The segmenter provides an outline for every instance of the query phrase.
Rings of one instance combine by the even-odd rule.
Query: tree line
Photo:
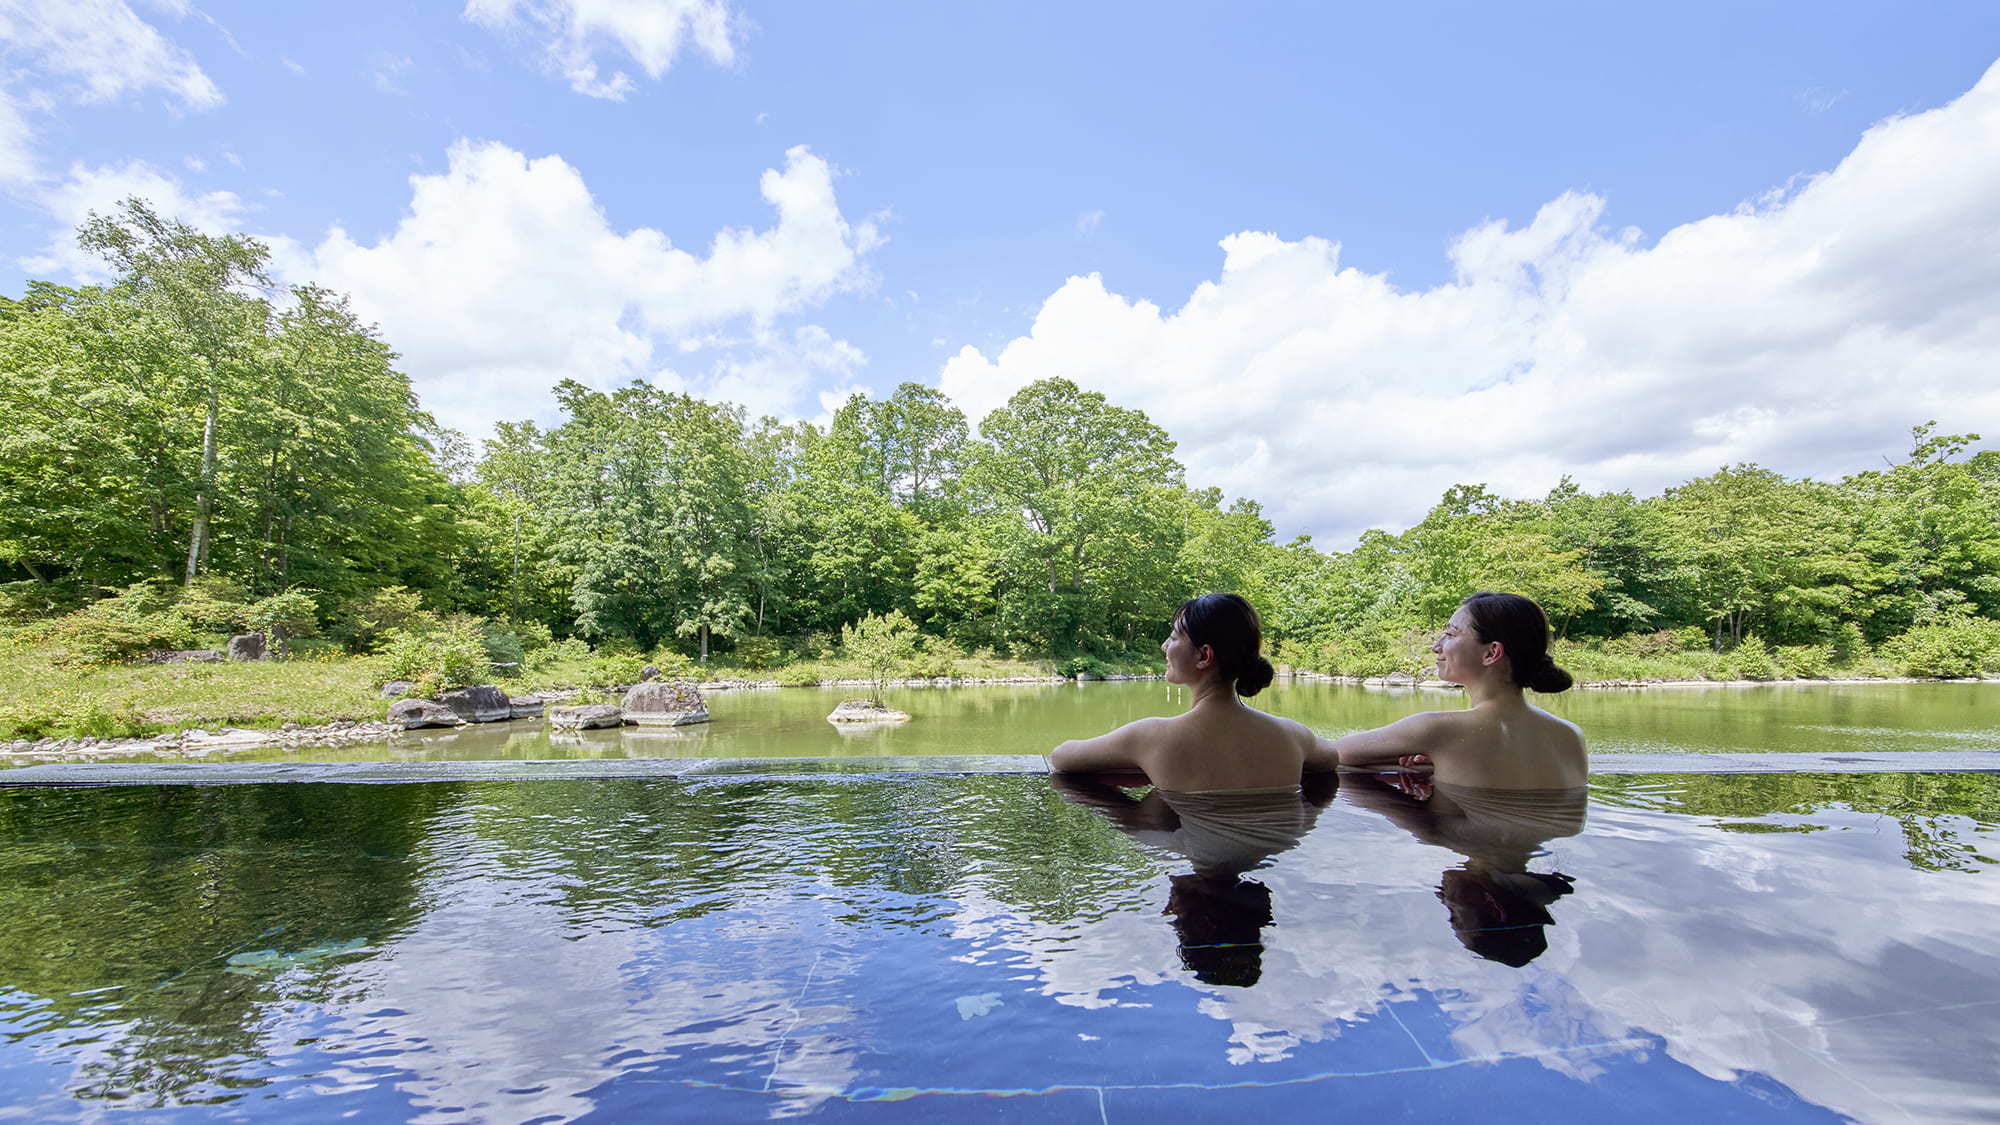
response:
[[[16,612],[58,612],[138,582],[227,585],[249,599],[302,591],[335,634],[395,587],[414,592],[434,613],[471,613],[551,635],[762,666],[828,650],[854,622],[900,612],[924,634],[971,651],[1108,660],[1151,651],[1175,605],[1197,591],[1237,589],[1262,608],[1282,660],[1333,671],[1379,671],[1405,663],[1419,636],[1474,588],[1511,589],[1539,599],[1563,638],[1733,650],[1749,643],[1859,651],[1923,629],[1980,629],[2000,618],[2000,451],[1921,425],[1905,460],[1830,481],[1791,478],[1750,464],[1727,467],[1654,496],[1588,492],[1567,479],[1543,498],[1503,498],[1474,483],[1452,487],[1420,523],[1399,534],[1370,530],[1351,551],[1322,552],[1304,537],[1281,543],[1256,502],[1188,485],[1172,439],[1143,414],[1054,376],[1031,384],[976,424],[936,389],[906,382],[884,399],[853,395],[824,426],[747,416],[743,408],[638,383],[604,393],[570,379],[555,387],[558,421],[501,423],[478,454],[422,411],[388,344],[337,295],[308,285],[275,292],[255,239],[202,234],[133,202],[83,225],[79,239],[114,271],[109,283],[71,287],[36,281],[0,310],[0,565]]]

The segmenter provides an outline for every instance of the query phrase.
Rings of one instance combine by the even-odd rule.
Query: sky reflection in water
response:
[[[1,791],[0,1094],[36,1119],[81,1119],[107,1107],[197,1107],[243,1119],[362,1116],[452,1119],[788,1115],[1128,1121],[1142,1114],[1509,1112],[1559,1118],[1988,1119],[2000,1114],[2000,935],[1995,935],[2000,779],[1983,775],[1614,778],[1594,789],[1582,831],[1564,834],[1560,817],[1509,837],[1489,812],[1355,782],[1297,807],[1297,845],[1224,861],[1174,848],[1177,829],[1023,776]],[[1481,949],[1482,934],[1512,925],[1533,935]]]

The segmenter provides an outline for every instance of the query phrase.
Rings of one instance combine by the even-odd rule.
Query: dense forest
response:
[[[908,381],[883,400],[855,395],[822,426],[747,416],[742,409],[637,383],[606,393],[572,380],[555,387],[559,421],[503,423],[478,452],[421,410],[392,348],[336,294],[308,286],[276,291],[258,241],[199,233],[131,201],[79,231],[114,274],[106,285],[32,284],[0,314],[0,611],[105,660],[223,626],[255,625],[362,652],[424,629],[476,628],[495,652],[573,636],[596,647],[768,667],[836,652],[843,628],[868,619],[904,622],[929,650],[1113,665],[1150,654],[1175,604],[1196,591],[1237,589],[1262,608],[1280,659],[1305,668],[1365,675],[1422,665],[1424,636],[1467,591],[1494,587],[1537,597],[1570,650],[1615,657],[1726,661],[1736,673],[1810,675],[1888,653],[1898,670],[1940,676],[2000,671],[2000,452],[1920,424],[1905,459],[1832,481],[1790,478],[1754,465],[1732,465],[1654,496],[1589,492],[1566,480],[1544,497],[1507,499],[1473,483],[1450,488],[1422,522],[1400,533],[1369,531],[1351,551],[1325,553],[1303,538],[1279,543],[1255,501],[1188,485],[1172,439],[1144,416],[1055,376],[1030,385],[975,425],[938,390]]]

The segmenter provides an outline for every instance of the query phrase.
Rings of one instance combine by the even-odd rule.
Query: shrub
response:
[[[776,638],[761,635],[736,638],[733,656],[742,667],[752,669],[767,669],[781,662],[784,654],[783,646]]]
[[[1859,623],[1851,621],[1842,624],[1835,630],[1831,645],[1834,662],[1844,667],[1868,660],[1870,649],[1866,637]]]
[[[1093,656],[1087,655],[1076,655],[1058,662],[1056,666],[1057,674],[1066,677],[1074,677],[1080,674],[1098,676],[1104,675],[1108,669],[1105,664]]]
[[[535,621],[510,621],[504,627],[520,641],[524,653],[532,653],[549,646],[553,641],[552,631],[546,625]]]
[[[231,633],[240,631],[247,626],[249,594],[238,585],[226,579],[204,576],[185,588],[178,601],[177,611],[200,631],[214,633]]]
[[[939,637],[925,637],[921,639],[920,651],[908,666],[912,675],[932,678],[957,676],[959,663],[966,659],[966,652],[950,639]]]
[[[1681,650],[1689,652],[1713,649],[1711,634],[1707,629],[1701,626],[1685,626],[1672,631],[1672,635]]]
[[[519,635],[510,628],[491,622],[481,625],[480,633],[483,650],[490,664],[508,666],[494,669],[497,674],[509,675],[518,673],[525,660],[525,647]]]
[[[488,676],[490,667],[482,633],[476,618],[454,617],[425,632],[398,631],[390,635],[385,651],[387,678],[409,680],[417,683],[422,694],[480,683]]]
[[[1962,678],[2000,671],[2000,622],[1984,619],[1962,618],[1951,622],[1918,626],[1884,643],[1881,653],[1904,675],[1931,678]]]
[[[1825,645],[1780,646],[1774,654],[1778,668],[1786,676],[1803,679],[1824,678],[1833,662],[1832,647]]]
[[[196,641],[195,629],[186,618],[169,608],[174,596],[158,583],[146,581],[54,621],[43,636],[54,650],[56,662],[68,665],[95,665],[135,659],[149,650],[190,648]]]
[[[1768,645],[1760,637],[1748,636],[1727,655],[1724,667],[1729,677],[1735,679],[1764,681],[1780,678],[1781,670]]]
[[[292,637],[307,637],[316,634],[318,607],[316,600],[308,591],[290,590],[262,599],[247,607],[242,618],[249,628],[265,632],[275,640],[281,652],[288,652],[287,640]]]
[[[680,679],[699,678],[700,667],[693,658],[676,650],[663,648],[655,652],[651,658],[642,660],[633,675],[634,681],[643,672],[643,664],[652,664],[657,670],[661,679]]]
[[[0,621],[26,621],[42,619],[81,608],[88,600],[81,585],[73,580],[43,581],[28,580],[0,584]]]
[[[392,633],[423,633],[438,627],[437,618],[421,608],[420,595],[398,585],[370,591],[351,600],[344,611],[350,643],[357,653],[372,652],[388,641]]]

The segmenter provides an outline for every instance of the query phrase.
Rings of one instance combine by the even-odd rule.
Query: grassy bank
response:
[[[231,664],[65,666],[50,647],[0,642],[0,663],[8,672],[0,681],[0,740],[90,737],[137,737],[190,728],[274,729],[288,722],[315,725],[341,720],[379,720],[389,704],[378,692],[389,671],[385,658],[328,653],[287,660]],[[595,687],[636,682],[648,660],[638,656],[590,652],[576,645],[535,652],[511,675],[490,680],[512,693]],[[866,667],[836,659],[792,663],[776,668],[750,667],[720,659],[702,668],[680,663],[663,671],[707,681],[774,681],[787,686],[871,678]],[[968,657],[939,666],[918,660],[898,675],[999,679],[1053,675],[1061,662]],[[1094,665],[1092,670],[1107,673],[1158,672],[1143,660]]]

